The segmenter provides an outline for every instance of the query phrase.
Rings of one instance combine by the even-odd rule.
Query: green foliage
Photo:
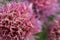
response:
[[[5,0],[10,2],[12,0]]]
[[[48,17],[48,21],[52,21],[54,18],[53,14],[52,16],[50,16]]]
[[[40,32],[34,35],[38,36],[39,37],[35,39],[38,40],[45,40],[47,35],[46,30],[46,28],[44,27],[42,28],[42,32]]]

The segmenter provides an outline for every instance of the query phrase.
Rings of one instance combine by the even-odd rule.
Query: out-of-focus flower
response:
[[[55,20],[51,22],[50,25],[50,26],[47,33],[48,33],[47,40],[60,40],[60,17],[56,17],[56,19],[53,19]]]
[[[3,2],[3,0],[0,0],[0,2]]]
[[[40,20],[47,21],[47,18],[50,16],[55,16],[57,11],[60,9],[58,8],[60,8],[58,3],[57,0],[31,0],[31,3],[33,3],[33,8],[32,6],[34,13],[37,13],[35,14],[39,16],[37,17],[40,17]]]
[[[33,2],[34,4],[42,9],[46,8],[51,5],[57,3],[57,0],[31,0],[32,4]]]
[[[0,7],[0,32],[1,38],[0,36],[1,40],[6,40],[4,39],[9,40],[24,40],[22,39],[27,40],[34,40],[34,38],[33,34],[34,34],[41,31],[42,22],[39,20],[37,19],[39,18],[35,18],[35,15],[32,10],[32,3],[29,4],[28,2],[23,2],[25,3],[21,2],[16,2],[18,3],[14,2],[9,3],[6,4],[2,7]]]

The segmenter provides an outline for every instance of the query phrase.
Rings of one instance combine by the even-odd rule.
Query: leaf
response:
[[[45,26],[44,28],[43,26],[42,30],[43,31],[36,34],[34,34],[40,38],[36,38],[36,40],[45,40],[45,39],[47,35]]]
[[[52,21],[54,18],[53,14],[52,16],[50,16],[48,17],[48,21]]]

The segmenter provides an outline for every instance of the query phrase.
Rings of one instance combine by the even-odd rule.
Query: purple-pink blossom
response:
[[[39,19],[38,21],[38,17],[36,20],[35,15],[32,10],[32,3],[24,2],[26,3],[20,2],[15,3],[17,2],[10,2],[12,3],[7,3],[0,8],[0,28],[1,32],[0,30],[1,35],[0,33],[1,37],[0,36],[1,39],[0,40],[6,40],[4,39],[9,40],[33,40],[34,39],[33,34],[38,33],[36,32],[41,32],[41,29],[42,23]],[[30,36],[31,36],[31,37],[30,38]]]
[[[47,40],[60,40],[60,17],[58,16],[54,19],[55,20],[50,22],[49,27],[47,31],[48,36],[47,34]]]
[[[59,9],[60,8],[58,3],[57,0],[29,0],[26,2],[32,3],[32,11],[33,11],[35,15],[38,15],[36,16],[40,19],[38,20],[42,20],[43,22],[48,20],[46,19],[50,16],[54,16],[58,13],[56,13]]]

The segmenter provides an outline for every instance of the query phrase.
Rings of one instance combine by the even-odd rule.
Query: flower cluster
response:
[[[60,40],[60,17],[59,17],[54,20],[55,21],[50,22],[50,28],[48,29],[48,33],[47,40]]]
[[[59,7],[59,5],[57,1],[58,0],[52,0],[54,1],[50,0],[30,0],[33,5],[33,7],[32,7],[35,14],[36,12],[36,16],[37,14],[39,18],[40,16],[40,20],[46,21],[47,19],[47,17],[51,16],[55,16],[57,11],[58,11]]]
[[[0,13],[0,32],[1,38],[0,36],[1,39],[0,40],[30,40],[29,38],[27,39],[26,38],[27,36],[31,36],[31,35],[41,31],[40,28],[41,30],[41,25],[42,25],[41,21],[37,18],[35,18],[35,14],[33,12],[31,6],[32,8],[32,3],[30,4],[29,5],[26,1],[25,3],[21,2],[15,3],[17,2],[13,2],[5,4],[2,8],[1,6]],[[32,40],[34,39],[31,38],[31,40]]]

